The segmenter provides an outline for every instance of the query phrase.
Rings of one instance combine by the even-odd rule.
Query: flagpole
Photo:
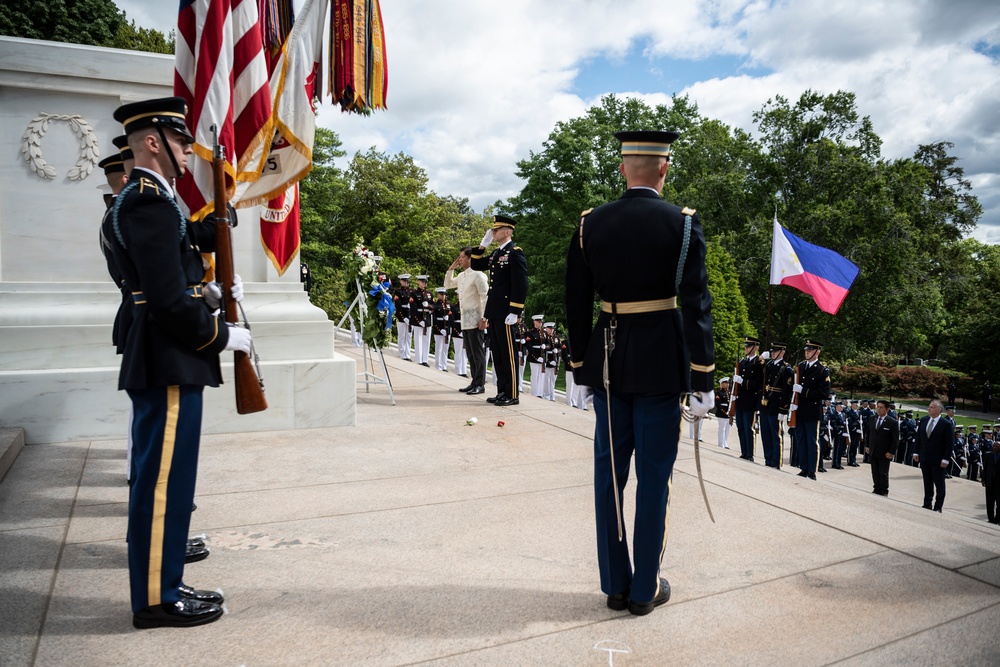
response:
[[[767,319],[765,334],[765,344],[768,350],[770,349],[771,337],[771,318],[772,306],[773,284],[769,284]]]

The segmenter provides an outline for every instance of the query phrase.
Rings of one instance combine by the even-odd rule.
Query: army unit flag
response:
[[[810,295],[821,310],[832,315],[837,313],[859,273],[859,268],[849,260],[835,252],[806,242],[783,228],[775,216],[773,235],[770,285],[788,285]]]
[[[372,110],[385,108],[388,82],[387,63],[382,16],[378,0],[333,0],[334,11],[331,17],[330,63],[329,92],[345,111],[369,114]]]

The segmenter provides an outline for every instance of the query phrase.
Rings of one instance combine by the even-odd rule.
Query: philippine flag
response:
[[[773,236],[770,284],[791,286],[811,296],[821,310],[832,315],[836,314],[859,273],[859,268],[850,261],[833,251],[806,242],[783,228],[775,216]]]

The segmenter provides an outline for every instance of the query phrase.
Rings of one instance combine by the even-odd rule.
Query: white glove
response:
[[[238,303],[242,301],[244,294],[243,283],[241,278],[238,274],[234,274],[233,284],[231,288],[231,294],[233,299]]]
[[[798,405],[793,403],[789,407],[790,412],[793,412],[797,410],[798,409]]]
[[[743,379],[742,376],[738,375],[734,375],[734,382],[741,385],[743,383]]]
[[[220,308],[222,297],[222,293],[220,285],[217,282],[213,281],[206,284],[203,289],[203,295],[206,303],[212,311]]]
[[[426,308],[429,305],[427,301],[423,301],[422,304],[422,306]]]
[[[765,351],[760,355],[762,360],[766,360],[765,361],[770,359],[770,355],[769,351]]]
[[[688,407],[693,415],[700,418],[708,415],[715,405],[714,392],[692,392],[689,399],[689,403]]]
[[[480,246],[486,248],[492,244],[493,238],[493,229],[488,229],[481,241]]]
[[[404,318],[403,319],[403,323],[409,325],[410,323],[410,321],[408,317]]]
[[[251,351],[251,343],[252,337],[250,331],[240,327],[234,326],[229,326],[229,337],[224,350],[233,351],[240,351],[249,354]]]
[[[582,385],[576,385],[584,402],[592,398],[594,394],[594,390],[590,386]]]
[[[505,317],[504,324],[509,326],[517,324],[517,315],[510,313]]]
[[[801,393],[803,388],[801,384],[794,384],[792,390],[795,393]]]

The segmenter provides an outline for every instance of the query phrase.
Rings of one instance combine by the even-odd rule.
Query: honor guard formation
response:
[[[438,286],[430,288],[428,274],[378,277],[393,301],[399,359],[430,368],[434,346],[433,368],[468,379],[458,391],[471,396],[487,393],[487,369],[496,391],[485,400],[499,407],[519,406],[525,386],[529,396],[555,402],[557,376],[565,369],[565,404],[581,410],[594,409],[594,509],[599,583],[609,608],[643,616],[669,600],[672,589],[661,567],[666,546],[673,467],[677,456],[682,418],[691,422],[690,436],[699,441],[703,419],[716,423],[719,449],[729,449],[730,427],[735,422],[742,460],[781,470],[788,441],[789,463],[804,478],[847,467],[870,465],[874,494],[888,496],[891,462],[921,467],[925,509],[941,512],[948,480],[964,473],[985,488],[988,521],[1000,521],[1000,447],[990,426],[956,427],[953,407],[934,400],[919,421],[887,400],[838,401],[832,396],[830,369],[820,360],[822,343],[807,338],[798,364],[786,361],[787,344],[745,337],[743,356],[717,384],[705,239],[697,212],[661,198],[676,132],[631,131],[617,133],[627,191],[618,199],[581,213],[567,248],[564,329],[541,313],[523,318],[528,289],[528,260],[513,238],[517,221],[499,214],[478,245],[462,247]],[[100,245],[121,298],[112,340],[122,359],[118,388],[127,392],[132,404],[127,460],[129,576],[133,624],[137,628],[194,626],[215,621],[223,615],[223,593],[187,585],[184,566],[210,555],[203,540],[188,539],[197,470],[204,387],[222,384],[219,355],[223,350],[251,351],[250,331],[226,323],[219,313],[223,295],[203,254],[216,250],[215,223],[186,220],[174,198],[174,180],[185,174],[194,139],[185,124],[185,105],[179,97],[124,104],[113,115],[124,128],[115,153],[101,162],[111,191],[100,229]],[[658,259],[639,283],[621,267],[632,264],[637,246]],[[625,488],[631,474],[636,479],[631,541],[625,521]],[[244,291],[237,275],[230,292],[238,303]],[[300,277],[307,292],[313,280],[304,263]],[[992,399],[987,383],[984,404]]]

